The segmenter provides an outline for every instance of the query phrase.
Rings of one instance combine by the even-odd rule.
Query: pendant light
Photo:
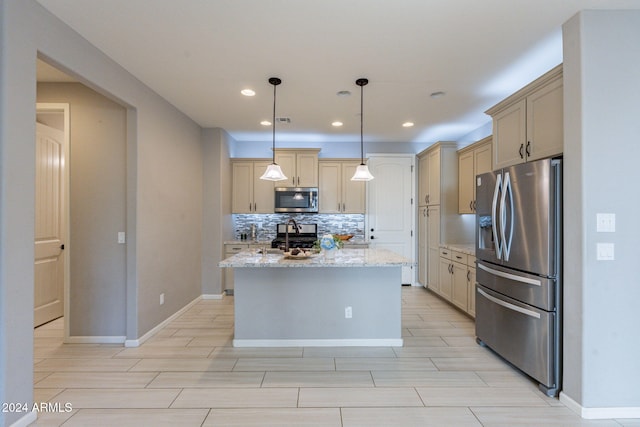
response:
[[[368,168],[364,161],[363,138],[363,86],[368,85],[368,79],[364,78],[360,78],[356,80],[356,84],[360,87],[361,96],[360,115],[360,134],[361,156],[361,164],[357,167],[356,171],[351,179],[353,181],[369,181],[375,178],[370,172]]]
[[[276,109],[276,89],[277,85],[281,84],[281,79],[276,77],[272,77],[268,79],[269,83],[273,85],[274,90],[273,97],[273,107],[272,130],[272,147],[273,157],[272,164],[268,165],[266,170],[260,178],[261,180],[278,181],[286,180],[288,179],[284,174],[281,168],[275,161],[275,141]]]

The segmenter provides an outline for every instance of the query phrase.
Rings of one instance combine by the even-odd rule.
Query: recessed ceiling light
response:
[[[252,97],[250,96],[255,96],[255,91],[251,89],[243,89],[242,91],[241,89],[241,94],[245,96]]]
[[[401,125],[404,127],[413,127],[414,125],[414,123],[412,122],[406,122]]]
[[[351,92],[347,90],[341,90],[336,93],[337,96],[342,97],[347,97],[351,95]]]
[[[267,120],[264,120],[260,122],[261,125],[266,126],[271,126],[272,123],[271,122]]]
[[[429,95],[433,98],[440,98],[444,96],[445,96],[446,93],[442,91],[435,91],[437,92],[433,92]]]
[[[343,122],[339,121],[333,121],[331,125],[335,127],[338,127],[343,126]]]

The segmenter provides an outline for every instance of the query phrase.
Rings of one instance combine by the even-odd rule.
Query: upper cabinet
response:
[[[318,157],[319,149],[297,149],[293,150],[281,149],[276,149],[275,154],[275,162],[280,165],[283,172],[289,180],[276,182],[275,185],[279,187],[318,187]]]
[[[559,65],[544,75],[490,109],[485,112],[493,117],[493,169],[498,169],[516,164],[562,154],[563,150],[563,82],[562,65]]]
[[[418,164],[419,170],[419,195],[418,206],[440,205],[441,183],[442,183],[441,176],[442,156],[448,156],[443,150],[449,153],[453,148],[455,151],[455,144],[447,143],[439,143],[419,154]]]
[[[241,161],[232,161],[232,213],[274,213],[274,187],[273,182],[259,179],[264,172],[271,161],[267,160],[258,160],[244,159]]]
[[[319,213],[365,213],[365,182],[361,181],[351,181],[351,178],[360,162],[359,160],[323,160],[318,161],[319,169]]]
[[[458,151],[458,213],[462,214],[475,213],[476,199],[476,175],[492,171],[492,137],[490,136],[477,142]]]

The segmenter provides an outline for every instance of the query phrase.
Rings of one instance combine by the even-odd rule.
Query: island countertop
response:
[[[323,253],[316,254],[306,259],[285,259],[282,254],[261,254],[255,249],[244,250],[220,262],[219,267],[245,268],[250,267],[273,267],[277,268],[288,267],[294,268],[323,267],[386,267],[409,266],[413,264],[410,260],[401,255],[385,249],[363,248],[344,248],[337,251],[333,259],[326,259]]]

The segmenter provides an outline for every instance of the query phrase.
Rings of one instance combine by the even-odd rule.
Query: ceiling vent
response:
[[[291,119],[288,117],[278,117],[275,119],[277,123],[285,124],[289,124],[291,123]]]

